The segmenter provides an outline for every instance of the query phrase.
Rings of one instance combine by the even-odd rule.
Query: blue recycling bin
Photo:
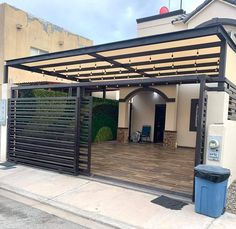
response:
[[[198,165],[194,170],[195,178],[195,211],[198,213],[215,218],[219,217],[223,214],[225,210],[226,200],[227,187],[228,179],[230,175],[230,170],[217,166],[202,165]]]

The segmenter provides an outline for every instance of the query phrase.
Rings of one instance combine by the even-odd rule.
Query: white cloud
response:
[[[99,0],[32,0],[5,0],[5,2],[24,10],[36,16],[51,22],[73,32],[84,36],[94,40],[95,44],[110,42],[118,40],[122,40],[135,37],[136,35],[136,19],[138,18],[145,17],[157,14],[159,12],[159,8],[164,5],[168,5],[168,0]],[[196,8],[204,0],[183,0],[183,7],[189,12]],[[175,10],[179,8],[179,0],[171,0],[171,10]]]

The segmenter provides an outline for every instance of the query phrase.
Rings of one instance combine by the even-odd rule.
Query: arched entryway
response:
[[[138,131],[142,132],[144,127],[150,127],[150,135],[148,139],[145,139],[146,142],[162,143],[164,138],[165,123],[166,107],[166,98],[162,96],[155,91],[149,90],[140,91],[139,92],[134,94],[136,95],[129,99],[129,138],[132,142],[132,136]]]

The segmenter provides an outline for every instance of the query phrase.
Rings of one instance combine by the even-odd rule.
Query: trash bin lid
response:
[[[219,183],[224,181],[229,178],[230,174],[230,170],[219,166],[205,165],[199,165],[195,167],[194,172],[195,176],[197,177],[211,181],[215,183]]]

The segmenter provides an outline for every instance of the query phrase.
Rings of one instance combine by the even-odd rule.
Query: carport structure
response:
[[[210,27],[200,28],[165,34],[139,38],[106,44],[18,59],[6,61],[5,69],[4,82],[8,84],[8,75],[15,74],[35,73],[52,76],[63,80],[64,84],[21,86],[12,86],[11,91],[11,98],[9,104],[9,117],[8,126],[9,130],[8,141],[8,158],[13,161],[76,174],[83,174],[90,175],[91,161],[91,92],[102,91],[105,95],[108,90],[121,90],[125,88],[133,88],[133,89],[185,84],[199,84],[197,131],[195,155],[195,165],[203,163],[204,159],[207,99],[205,90],[214,91],[223,91],[232,89],[234,85],[228,79],[232,80],[231,67],[227,65],[226,56],[234,57],[236,49],[234,42],[230,38],[222,26],[212,26]],[[34,98],[28,99],[18,98],[18,91],[37,88],[46,89],[61,88],[68,89],[68,98]],[[58,122],[52,122],[50,128],[42,129],[40,133],[31,134],[40,126],[35,118],[32,122],[32,117],[48,120],[48,114]],[[235,104],[232,104],[228,117],[235,120]],[[171,98],[167,103],[167,112],[170,104],[176,102],[176,98]],[[28,127],[31,122],[31,128],[22,135],[22,129]],[[123,102],[121,98],[120,105],[121,110]],[[44,127],[48,122],[40,123]],[[32,149],[37,145],[37,152]],[[53,131],[54,138],[50,139]],[[57,109],[62,106],[64,110]],[[235,90],[231,90],[232,95]],[[38,104],[41,104],[39,109]]]

